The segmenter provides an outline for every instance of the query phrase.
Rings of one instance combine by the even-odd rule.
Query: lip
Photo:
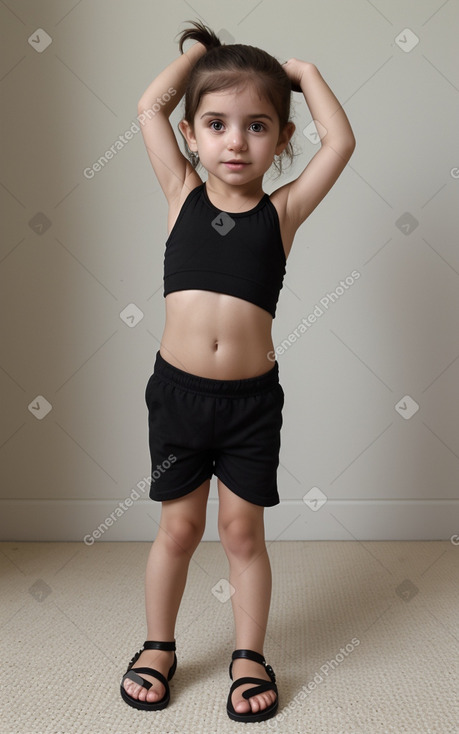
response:
[[[228,167],[232,169],[237,170],[242,168],[247,165],[249,164],[243,161],[233,160],[229,160],[231,161],[225,161],[224,164]]]

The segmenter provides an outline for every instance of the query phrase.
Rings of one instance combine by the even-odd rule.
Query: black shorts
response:
[[[180,370],[163,359],[158,350],[153,372],[146,385],[145,400],[148,408],[149,440],[152,468],[149,497],[154,500],[162,501],[179,498],[193,491],[214,474],[235,494],[256,505],[273,506],[280,502],[277,486],[277,476],[284,395],[279,379],[278,363],[268,372],[256,377],[237,380],[219,380],[202,377]]]

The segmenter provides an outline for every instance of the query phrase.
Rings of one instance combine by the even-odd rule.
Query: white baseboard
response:
[[[459,500],[366,501],[358,500],[327,501],[319,510],[313,511],[300,500],[287,500],[276,506],[265,510],[266,541],[305,540],[348,540],[371,541],[396,540],[446,540],[459,535]],[[88,545],[105,541],[153,541],[156,535],[160,514],[161,505],[148,499],[138,499],[123,508],[121,502],[93,500],[39,500],[0,500],[0,539],[4,541],[82,541]],[[218,499],[209,498],[208,503],[206,529],[202,540],[209,541],[219,540],[217,526]]]

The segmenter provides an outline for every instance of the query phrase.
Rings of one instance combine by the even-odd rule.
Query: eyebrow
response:
[[[204,117],[209,116],[221,118],[226,118],[227,116],[226,114],[218,112],[209,111],[200,116],[200,120]],[[261,113],[262,114],[251,114],[246,116],[249,118],[254,119],[258,119],[265,118],[271,121],[272,122],[273,120],[269,115]]]

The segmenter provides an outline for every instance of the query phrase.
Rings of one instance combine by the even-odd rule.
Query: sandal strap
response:
[[[165,651],[176,651],[176,645],[175,640],[171,642],[151,641],[144,641],[144,649],[151,649]]]
[[[265,664],[265,658],[261,654],[251,650],[247,649],[236,649],[232,654],[232,660],[240,658],[245,658],[259,663],[263,665]]]
[[[252,650],[246,649],[236,649],[232,654],[232,660],[229,667],[229,675],[232,680],[232,671],[233,661],[240,658],[249,659],[262,665],[263,665],[270,678],[273,683],[275,683],[276,677],[274,672],[271,666],[266,663],[264,656],[257,652]]]
[[[248,683],[259,683],[257,687],[245,691],[241,694],[247,700],[252,697],[269,690],[273,690],[277,694],[277,687],[274,681],[270,682],[262,679],[250,677],[244,677],[236,680],[231,686],[229,695],[231,696],[235,689],[241,685]]]
[[[133,658],[129,661],[128,670],[135,664],[145,649],[146,650],[165,650],[166,652],[173,651],[175,652],[175,639],[171,642],[155,642],[152,640],[147,640],[143,643],[143,647],[135,654]]]
[[[174,674],[176,669],[177,663],[177,659],[175,653],[175,640],[172,642],[167,642],[145,641],[143,648],[136,653],[130,661],[126,673],[131,670],[145,649],[153,649],[170,651],[174,651],[174,661],[169,671],[168,681],[170,680]],[[148,672],[146,668],[144,672]]]
[[[136,683],[149,690],[153,684],[141,677],[138,673],[145,673],[159,680],[164,686],[167,692],[168,684],[166,679],[160,672],[148,667],[141,667],[129,670],[123,677],[123,681],[126,677],[127,678],[134,681]]]

